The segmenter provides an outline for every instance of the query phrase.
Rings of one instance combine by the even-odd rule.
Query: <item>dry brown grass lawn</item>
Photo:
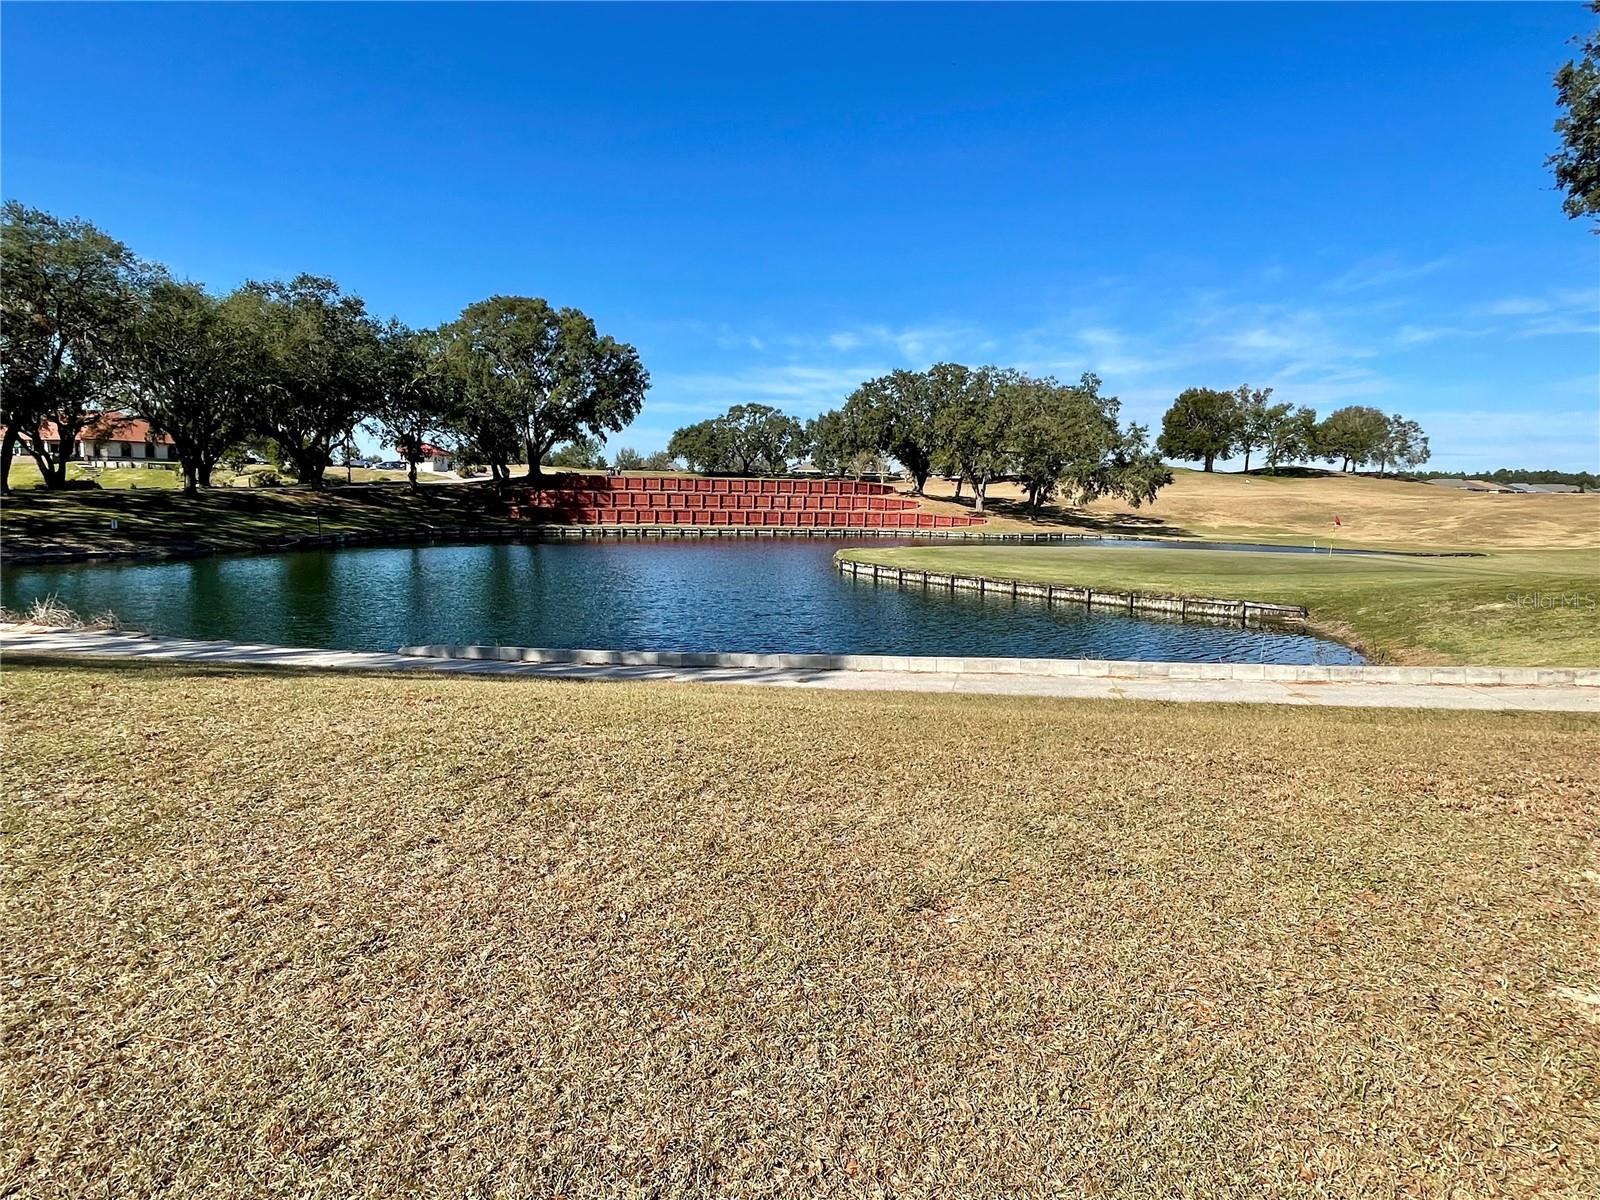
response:
[[[1578,717],[1176,706],[456,679],[369,679],[9,663],[4,678],[3,1084],[0,1195],[590,1196],[1585,1196],[1600,1177],[1600,1023],[1575,994],[1596,992],[1600,724]]]
[[[1012,485],[995,485],[989,495],[1001,505],[990,525],[997,530],[1031,530],[1075,527],[1164,536],[1218,537],[1241,540],[1302,542],[1335,540],[1341,545],[1402,549],[1571,548],[1600,546],[1600,494],[1527,496],[1465,493],[1426,484],[1341,475],[1300,477],[1177,470],[1172,485],[1160,493],[1154,503],[1135,510],[1118,501],[1099,501],[1082,510],[1046,509],[1039,524],[1020,519],[1021,492]],[[970,511],[948,503],[954,486],[942,480],[930,480],[931,511]]]

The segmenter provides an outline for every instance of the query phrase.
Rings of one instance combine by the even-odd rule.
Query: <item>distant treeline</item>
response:
[[[1586,491],[1600,489],[1600,477],[1592,472],[1579,472],[1552,470],[1503,469],[1487,472],[1442,471],[1432,470],[1419,473],[1419,477],[1424,479],[1441,478],[1476,479],[1506,484],[1561,484],[1578,487]]]
[[[1136,506],[1152,499],[1173,477],[1148,442],[1144,427],[1120,424],[1118,398],[1102,394],[1100,378],[1086,373],[1074,384],[1001,367],[938,363],[924,371],[899,370],[863,383],[839,407],[804,424],[768,405],[737,405],[721,416],[680,429],[673,435],[667,451],[697,470],[708,472],[784,472],[795,459],[809,454],[814,468],[826,474],[875,474],[890,457],[907,471],[920,495],[930,474],[939,472],[957,479],[957,494],[970,483],[976,509],[982,512],[989,487],[996,480],[1011,480],[1026,490],[1030,510],[1060,493],[1078,504],[1102,496],[1118,496]]]
[[[1023,487],[1031,511],[1060,493],[1074,504],[1112,495],[1136,504],[1151,500],[1172,478],[1162,458],[1199,462],[1210,472],[1217,460],[1241,454],[1247,471],[1254,453],[1270,473],[1295,463],[1319,460],[1341,464],[1346,471],[1372,464],[1379,472],[1414,469],[1429,457],[1429,440],[1417,422],[1366,406],[1344,406],[1322,419],[1309,407],[1272,401],[1273,388],[1185,389],[1165,412],[1160,438],[1152,448],[1145,427],[1121,424],[1119,400],[1102,394],[1100,378],[1087,373],[1071,384],[1007,368],[940,363],[920,372],[901,370],[862,383],[841,406],[805,423],[768,405],[739,404],[718,417],[679,429],[670,439],[667,455],[707,473],[782,473],[809,454],[813,468],[825,474],[878,474],[890,458],[907,470],[919,494],[931,473],[955,479],[957,498],[968,485],[981,512],[990,483],[1003,480]]]

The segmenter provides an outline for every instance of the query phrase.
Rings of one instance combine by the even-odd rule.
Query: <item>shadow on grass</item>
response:
[[[160,657],[92,655],[46,650],[13,649],[6,650],[5,658],[9,669],[42,669],[104,674],[131,673],[168,675],[175,678],[254,679],[266,676],[299,680],[322,679],[422,680],[460,677],[469,673],[443,670],[420,670],[397,666],[391,670],[379,669],[347,670],[327,667],[301,666],[275,661],[254,662],[209,662]],[[559,679],[564,677],[506,673],[480,672],[469,675],[473,680],[507,682],[530,678]],[[584,678],[565,677],[564,681],[579,683],[592,681]]]
[[[426,534],[434,527],[465,528],[503,526],[507,516],[503,499],[487,484],[433,485],[414,491],[401,484],[354,484],[317,491],[309,489],[210,489],[189,497],[177,490],[90,490],[18,492],[6,498],[0,526],[8,553],[27,553],[61,548],[119,553],[174,553],[282,547],[303,538],[330,535],[392,536]]]
[[[825,680],[839,673],[828,669],[793,667],[747,668],[682,668],[660,665],[505,662],[490,664],[475,660],[416,660],[415,664],[352,669],[330,666],[298,665],[284,658],[294,650],[264,647],[258,652],[233,644],[225,652],[229,660],[210,662],[203,657],[171,658],[152,650],[149,654],[79,654],[50,649],[7,649],[8,666],[105,674],[133,672],[182,678],[247,679],[268,676],[303,680],[334,677],[352,680],[420,680],[458,678],[501,683],[537,681],[577,684],[664,682],[688,686],[736,683],[776,683],[791,687]]]

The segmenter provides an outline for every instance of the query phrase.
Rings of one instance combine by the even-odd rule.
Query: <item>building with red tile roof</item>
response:
[[[172,437],[157,432],[145,421],[117,411],[110,411],[100,415],[80,430],[74,445],[72,458],[88,466],[124,467],[175,463],[179,460]],[[59,439],[56,423],[45,421],[37,432],[48,444]],[[28,432],[20,432],[19,439],[26,446],[32,435]]]

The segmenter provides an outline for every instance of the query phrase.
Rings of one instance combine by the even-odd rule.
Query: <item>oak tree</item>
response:
[[[1241,418],[1237,396],[1233,393],[1195,386],[1180,393],[1164,416],[1158,447],[1161,453],[1171,458],[1202,462],[1204,471],[1211,472],[1217,459],[1229,457],[1238,445],[1241,433]]]

